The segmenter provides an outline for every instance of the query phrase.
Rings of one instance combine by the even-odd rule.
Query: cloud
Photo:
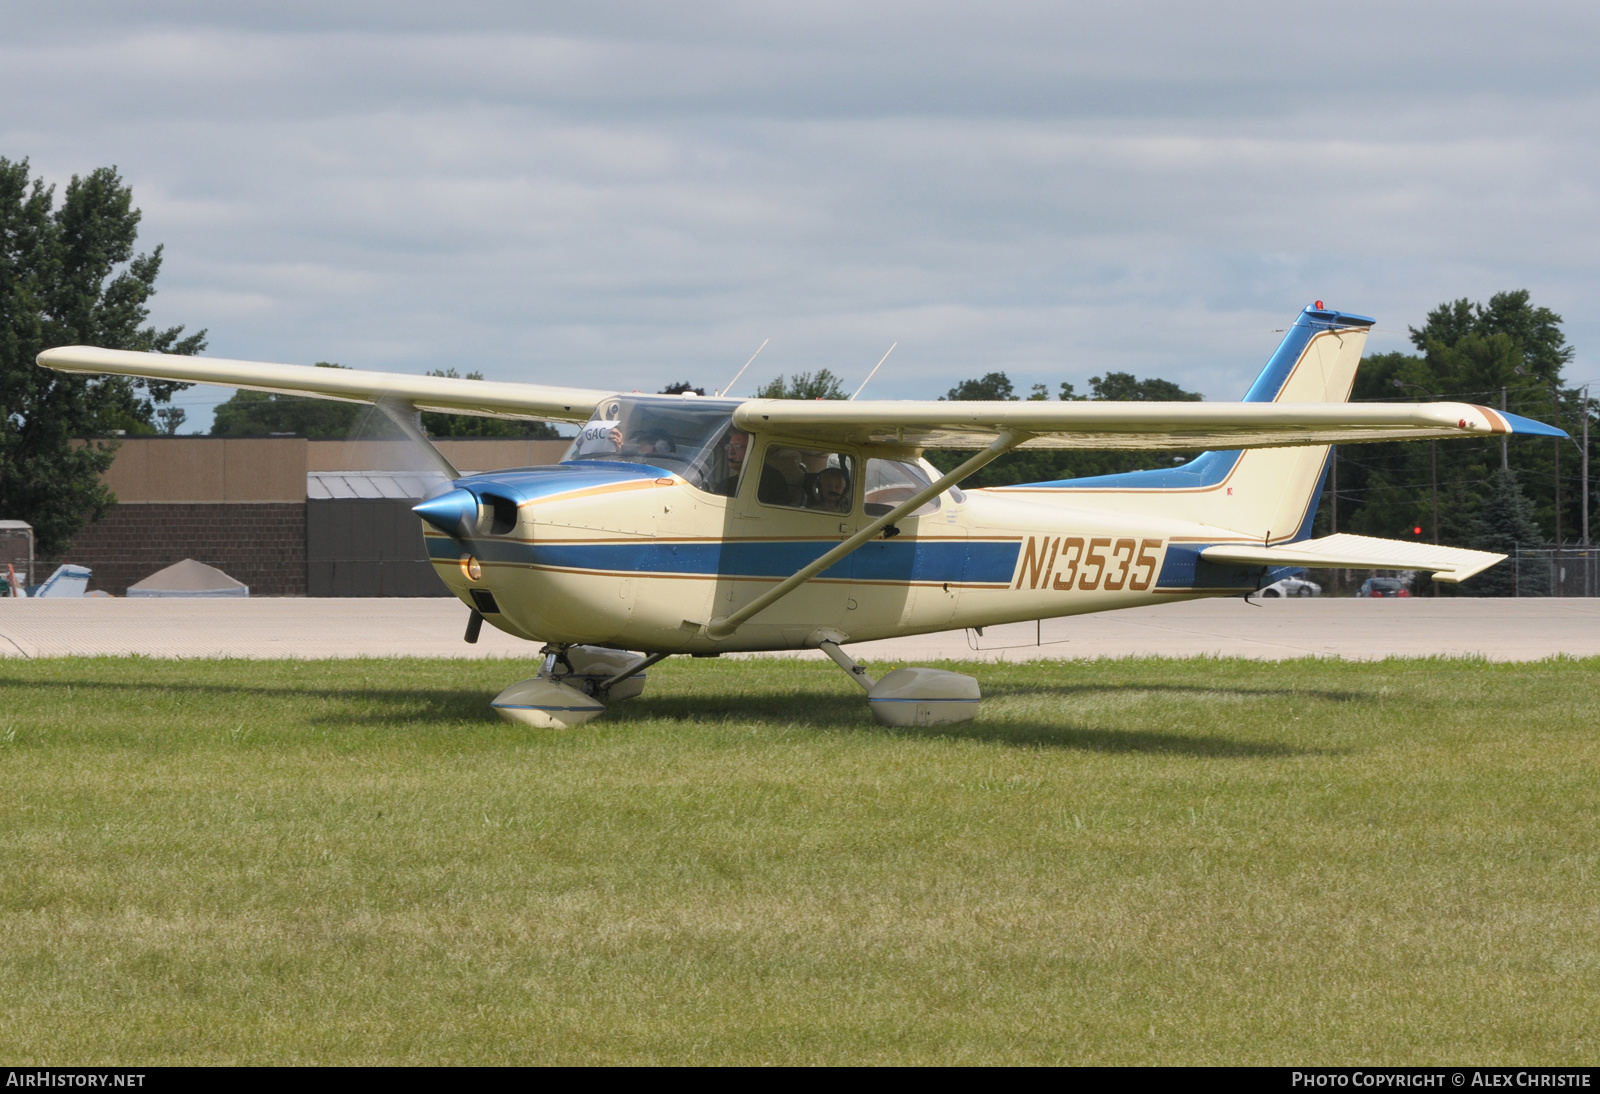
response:
[[[0,53],[0,154],[28,157],[51,180],[117,163],[145,213],[143,240],[167,244],[157,319],[209,327],[216,355],[400,369],[480,368],[492,377],[654,388],[677,378],[718,387],[765,337],[774,339],[750,375],[826,367],[851,379],[901,342],[871,390],[880,396],[926,396],[998,367],[1023,386],[1120,369],[1169,377],[1216,398],[1238,397],[1297,308],[1315,298],[1380,317],[1374,346],[1393,349],[1438,301],[1522,286],[1566,316],[1582,374],[1596,337],[1596,79],[1589,54],[1600,16],[1588,5],[1455,5],[1446,21],[1425,7],[1284,5],[814,4],[798,5],[65,5],[15,15]]]

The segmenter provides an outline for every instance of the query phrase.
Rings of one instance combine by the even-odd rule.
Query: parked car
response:
[[[1380,598],[1389,597],[1408,598],[1411,594],[1405,583],[1397,578],[1373,577],[1364,581],[1358,594],[1362,597],[1371,597]]]
[[[1321,586],[1314,582],[1298,577],[1290,576],[1263,587],[1257,595],[1264,598],[1313,597],[1321,595]]]

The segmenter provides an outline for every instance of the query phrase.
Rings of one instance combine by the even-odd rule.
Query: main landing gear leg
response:
[[[839,647],[842,636],[829,632],[813,635],[813,644],[824,652],[867,693],[869,707],[879,723],[898,726],[945,724],[968,721],[977,716],[981,694],[977,681],[972,677],[947,671],[921,667],[909,667],[890,672],[876,682]]]
[[[824,652],[860,686],[870,695],[875,683],[864,669],[843,652],[838,643],[830,639],[823,639],[817,645]]]
[[[491,702],[492,709],[508,720],[541,728],[567,728],[582,724],[604,712],[607,704],[635,697],[644,690],[647,669],[669,655],[662,652],[642,657],[629,652],[599,647],[573,645],[551,646],[543,648],[544,659],[538,676],[511,685]]]

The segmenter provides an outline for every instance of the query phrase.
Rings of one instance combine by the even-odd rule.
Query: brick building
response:
[[[82,530],[62,559],[93,569],[92,587],[123,596],[128,586],[185,557],[219,568],[248,585],[254,596],[416,596],[447,595],[424,556],[419,521],[409,510],[428,485],[442,480],[435,472],[394,470],[418,464],[416,452],[403,442],[309,441],[303,438],[163,438],[124,439],[104,479],[119,501],[105,516]],[[545,464],[558,461],[568,442],[557,440],[442,440],[435,444],[462,471]]]

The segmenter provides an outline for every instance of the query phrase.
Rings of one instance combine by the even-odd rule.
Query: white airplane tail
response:
[[[1150,513],[1154,501],[1163,515],[1233,530],[1265,543],[1298,541],[1309,536],[1329,462],[1329,446],[1209,451],[1178,467],[998,488],[996,492],[1022,494],[1034,501],[1060,500],[1075,507]],[[1347,402],[1373,319],[1322,309],[1319,304],[1302,312],[1242,401],[1300,403]]]

